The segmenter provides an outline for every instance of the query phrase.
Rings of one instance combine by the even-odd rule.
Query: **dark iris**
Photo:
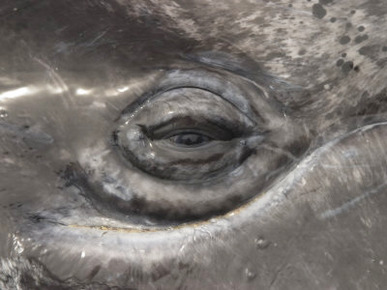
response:
[[[170,136],[170,141],[176,145],[181,146],[199,146],[207,143],[212,140],[211,139],[210,137],[200,134],[196,133],[181,133],[183,134],[178,134],[171,137]]]

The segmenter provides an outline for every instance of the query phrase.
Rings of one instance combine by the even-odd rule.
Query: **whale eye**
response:
[[[210,179],[226,173],[240,165],[249,153],[249,147],[242,141],[251,135],[254,124],[241,112],[231,104],[214,93],[200,88],[177,88],[162,93],[155,99],[147,103],[128,117],[115,133],[115,138],[123,156],[134,166],[151,175],[164,179],[177,180],[192,183]]]
[[[235,137],[231,131],[226,128],[222,128],[220,124],[213,123],[209,120],[205,119],[201,120],[195,120],[190,116],[186,116],[175,119],[154,128],[150,128],[151,132],[149,137],[152,139],[167,139],[176,146],[183,147],[194,147],[203,146],[209,143],[209,142],[219,140],[228,141]]]
[[[276,103],[272,101],[262,89],[255,84],[227,73],[218,73],[202,69],[198,70],[174,70],[158,81],[157,87],[146,91],[123,109],[113,128],[109,127],[110,139],[91,144],[80,157],[81,172],[76,167],[71,169],[78,185],[92,201],[99,211],[133,223],[157,225],[171,225],[206,219],[226,212],[241,205],[257,195],[285,170],[298,160],[298,156],[304,152],[308,144],[303,128],[282,112]]]
[[[202,146],[206,144],[212,140],[212,138],[208,136],[199,133],[193,132],[182,132],[177,134],[170,137],[169,138],[170,142],[177,146],[186,147],[195,147]]]

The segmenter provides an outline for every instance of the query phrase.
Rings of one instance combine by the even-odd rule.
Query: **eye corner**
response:
[[[110,136],[108,141],[110,145],[115,147],[119,146],[119,136],[120,130],[118,129],[115,130],[114,129]]]

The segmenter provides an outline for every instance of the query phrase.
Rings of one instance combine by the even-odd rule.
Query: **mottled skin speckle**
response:
[[[322,5],[318,4],[314,4],[313,7],[313,14],[316,18],[321,19],[325,17],[327,13],[327,12],[323,7]]]

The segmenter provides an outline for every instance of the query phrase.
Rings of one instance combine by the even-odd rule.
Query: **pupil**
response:
[[[173,143],[177,144],[178,145],[183,145],[187,146],[198,145],[209,142],[210,140],[210,138],[206,136],[199,134],[192,133],[188,133],[186,134],[182,134],[176,135],[171,138]]]

